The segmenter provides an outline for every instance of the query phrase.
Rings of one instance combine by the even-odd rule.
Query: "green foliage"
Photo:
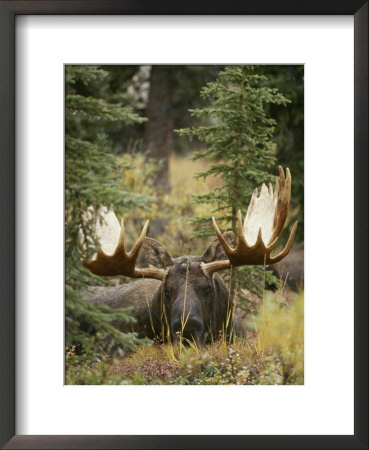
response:
[[[133,113],[132,108],[110,103],[105,99],[82,95],[83,89],[77,90],[79,85],[87,86],[91,83],[106,83],[109,74],[95,66],[66,66],[65,135],[65,202],[66,206],[65,215],[66,230],[65,234],[66,246],[66,283],[75,288],[80,288],[84,286],[89,275],[82,267],[80,252],[76,245],[79,230],[83,230],[84,236],[89,236],[93,242],[93,227],[96,219],[95,214],[100,206],[113,206],[117,212],[137,208],[143,208],[147,199],[147,195],[135,194],[120,188],[122,165],[113,153],[108,137],[104,131],[107,124],[118,121],[130,124],[143,122],[142,118]],[[93,246],[89,246],[86,257],[90,257],[96,250]],[[85,213],[90,206],[94,207],[91,216],[87,219]]]
[[[199,173],[196,177],[203,177],[216,176],[222,179],[223,184],[209,194],[197,197],[198,202],[213,205],[215,213],[222,213],[221,220],[227,224],[231,223],[234,230],[236,219],[236,213],[238,209],[245,211],[255,187],[266,181],[271,181],[274,177],[270,173],[270,169],[275,167],[275,156],[276,146],[272,139],[275,126],[275,120],[266,116],[265,107],[268,103],[287,104],[287,99],[275,89],[262,86],[265,77],[257,73],[253,67],[243,66],[230,66],[220,73],[217,80],[204,87],[201,92],[202,97],[212,100],[210,106],[206,108],[191,110],[191,115],[208,122],[204,125],[196,127],[179,130],[179,134],[185,134],[191,138],[195,136],[207,145],[207,149],[194,155],[193,159],[204,158],[209,158],[213,165],[206,171]]]
[[[82,231],[85,243],[90,242],[83,247],[84,257],[89,259],[96,251],[97,244],[94,239],[93,229],[96,221],[96,213],[101,206],[113,207],[118,214],[133,208],[144,208],[148,199],[146,195],[135,193],[122,189],[121,184],[122,171],[124,164],[114,155],[109,137],[104,131],[112,125],[123,123],[127,125],[141,123],[144,119],[135,114],[130,107],[111,102],[105,97],[92,96],[92,92],[104,92],[104,86],[108,81],[109,73],[96,66],[66,66],[65,78],[66,82],[65,115],[65,271],[67,288],[66,293],[66,346],[75,346],[81,351],[86,353],[117,351],[124,349],[131,349],[138,341],[135,335],[119,333],[110,323],[118,319],[128,322],[132,321],[128,310],[112,310],[105,306],[94,306],[81,299],[79,292],[90,284],[102,284],[102,281],[83,268],[81,249],[77,246],[78,236]]]
[[[215,82],[208,83],[201,91],[201,95],[210,101],[209,107],[191,110],[191,115],[202,120],[205,125],[178,130],[181,135],[187,135],[191,139],[195,137],[206,144],[206,150],[195,154],[193,159],[206,158],[212,162],[208,170],[198,173],[196,177],[205,179],[214,175],[222,180],[222,184],[206,194],[196,196],[195,201],[200,204],[212,206],[212,212],[223,225],[224,229],[230,228],[236,233],[236,214],[239,209],[245,214],[254,189],[263,183],[274,179],[276,162],[276,145],[273,139],[276,121],[267,115],[266,109],[269,104],[285,105],[289,102],[276,88],[265,86],[267,78],[252,66],[229,66],[222,71]],[[260,267],[248,267],[237,271],[236,275],[240,289],[247,286],[249,290],[260,293],[263,285],[260,281],[265,275],[267,284],[276,284],[277,280],[268,271],[264,276],[264,269]],[[192,223],[204,225],[199,235],[208,235],[213,233],[210,224],[210,217],[196,217]]]
[[[126,308],[112,309],[105,305],[93,305],[85,301],[78,292],[74,291],[67,287],[65,308],[66,314],[65,324],[66,336],[66,346],[70,347],[75,346],[82,350],[86,353],[90,352],[92,354],[108,352],[116,352],[122,355],[122,349],[132,350],[138,342],[142,342],[137,339],[135,333],[120,333],[111,323],[122,321],[129,323],[135,322],[135,319],[130,316],[131,308]]]
[[[85,352],[81,354],[75,354],[76,347],[72,346],[73,347],[66,347],[65,364],[65,385],[94,385],[109,384],[106,382],[107,366],[104,356],[104,361]]]
[[[277,156],[279,163],[286,167],[289,167],[292,173],[293,187],[291,194],[291,210],[294,220],[298,220],[299,224],[295,238],[296,243],[304,239],[304,65],[268,65],[260,68],[267,77],[265,84],[270,87],[276,87],[291,101],[286,107],[274,104],[270,104],[267,109],[269,114],[276,119],[275,140],[277,147]],[[281,237],[288,238],[288,230],[285,229]]]
[[[238,283],[239,292],[239,297],[241,301],[241,306],[249,312],[249,299],[247,294],[244,294],[244,289],[256,294],[257,296],[262,297],[266,284],[271,290],[279,287],[279,280],[273,273],[273,272],[260,265],[254,266],[244,266],[236,269],[236,273],[235,278]]]

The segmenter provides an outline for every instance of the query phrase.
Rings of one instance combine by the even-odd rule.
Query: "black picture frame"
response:
[[[32,1],[13,0],[0,2],[0,197],[2,208],[0,219],[0,245],[2,256],[0,263],[0,444],[6,449],[60,449],[93,449],[97,448],[124,449],[205,449],[209,448],[216,449],[311,449],[368,449],[368,188],[368,1],[362,0],[149,0],[52,0]],[[354,132],[355,226],[354,258],[355,282],[354,290],[355,324],[355,350],[354,435],[332,436],[249,436],[131,436],[15,436],[15,296],[16,292],[15,265],[15,162],[15,17],[22,14],[76,14],[99,15],[110,14],[183,15],[231,15],[354,15],[355,69],[354,109],[355,119]]]

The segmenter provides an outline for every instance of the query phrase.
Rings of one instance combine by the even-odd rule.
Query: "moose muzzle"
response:
[[[171,330],[172,340],[175,342],[182,338],[185,344],[186,343],[195,341],[196,344],[201,344],[202,342],[205,329],[202,314],[201,302],[197,297],[192,286],[188,285],[187,290],[181,289],[173,305],[173,310],[171,324]]]

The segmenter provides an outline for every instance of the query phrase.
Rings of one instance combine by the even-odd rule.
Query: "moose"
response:
[[[86,300],[94,304],[104,304],[114,308],[132,306],[136,324],[117,323],[113,325],[122,331],[136,331],[139,337],[176,341],[180,339],[202,345],[224,336],[229,340],[235,335],[245,338],[245,331],[240,320],[234,312],[233,300],[226,284],[217,272],[245,265],[264,265],[275,264],[288,254],[293,242],[297,226],[297,221],[293,226],[285,248],[275,256],[271,255],[286,220],[291,194],[291,174],[287,167],[286,174],[279,165],[279,178],[276,179],[275,188],[262,184],[259,196],[258,189],[254,190],[243,225],[241,211],[237,212],[237,241],[234,247],[234,233],[230,231],[222,234],[213,216],[212,222],[217,238],[202,256],[181,256],[173,259],[159,242],[146,236],[149,221],[146,221],[140,236],[130,252],[126,252],[124,220],[120,225],[114,213],[109,211],[109,218],[100,227],[98,234],[100,248],[92,259],[83,263],[94,275],[105,276],[114,276],[121,275],[137,279],[136,281],[113,287],[95,287],[90,289],[85,296]],[[136,267],[139,251],[149,267],[140,268]]]

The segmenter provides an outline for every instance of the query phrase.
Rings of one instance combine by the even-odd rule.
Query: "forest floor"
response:
[[[221,340],[209,345],[198,347],[194,345],[186,346],[179,344],[156,344],[138,346],[133,352],[125,356],[101,356],[93,361],[74,355],[67,357],[66,372],[66,384],[78,384],[151,385],[156,384],[173,385],[261,385],[304,384],[304,364],[303,293],[293,295],[293,301],[287,304],[283,303],[276,293],[267,293],[260,314],[244,320],[248,333],[247,339],[236,339],[231,345]]]

